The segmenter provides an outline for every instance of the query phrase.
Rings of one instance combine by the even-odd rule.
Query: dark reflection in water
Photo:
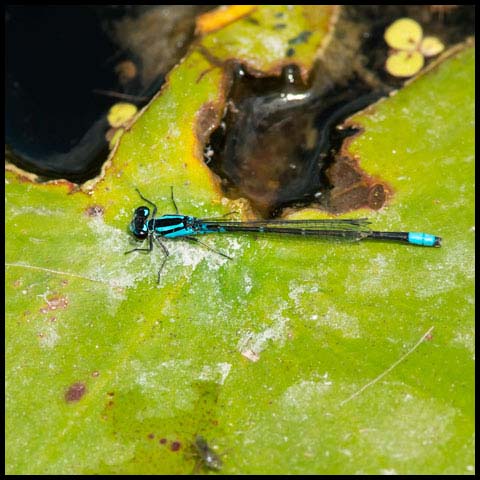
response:
[[[106,118],[109,107],[120,101],[128,101],[142,107],[160,87],[166,74],[184,54],[193,36],[196,15],[211,6],[85,5],[8,5],[5,10],[6,48],[5,130],[8,159],[17,165],[46,179],[63,178],[80,183],[97,175],[109,152],[105,136],[109,127]]]
[[[327,204],[332,184],[326,172],[344,138],[354,133],[352,129],[340,131],[334,128],[351,114],[379,99],[382,93],[373,93],[356,78],[342,86],[334,86],[321,93],[314,88],[308,88],[301,82],[298,70],[293,66],[285,68],[280,79],[267,78],[261,79],[251,77],[238,65],[223,125],[211,137],[211,147],[214,153],[208,164],[222,179],[227,194],[234,197],[244,196],[250,199],[257,210],[265,217],[274,216],[285,206],[295,204],[306,204],[315,201],[323,205]]]

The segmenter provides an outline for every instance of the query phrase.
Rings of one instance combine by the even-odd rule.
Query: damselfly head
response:
[[[150,214],[149,208],[145,206],[141,206],[135,210],[133,219],[130,225],[130,230],[136,238],[143,240],[147,237],[148,233],[148,218]]]
[[[142,206],[135,209],[134,215],[134,219],[136,218],[140,218],[147,219],[150,214],[150,210],[149,208],[145,206]]]

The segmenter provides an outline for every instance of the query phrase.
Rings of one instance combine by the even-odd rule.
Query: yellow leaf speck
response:
[[[137,112],[137,108],[135,105],[128,103],[118,103],[112,106],[107,116],[108,121],[111,126],[116,128],[119,127],[132,118]]]

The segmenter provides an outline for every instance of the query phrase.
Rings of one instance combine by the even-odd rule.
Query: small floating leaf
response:
[[[417,73],[424,66],[424,56],[418,51],[409,52],[405,51],[399,51],[389,56],[386,63],[386,70],[392,75],[396,77],[410,77]]]
[[[126,122],[132,118],[137,112],[137,107],[130,103],[117,103],[111,107],[107,117],[108,121],[111,126],[116,128],[122,126]]]
[[[401,50],[412,50],[416,49],[423,36],[422,28],[420,24],[412,19],[408,18],[403,18],[396,21],[389,26],[385,32],[384,37],[385,41],[390,47]]]
[[[430,36],[426,36],[422,41],[420,45],[420,51],[425,57],[429,57],[437,55],[442,52],[445,48],[444,44],[436,37]]]
[[[119,129],[115,129],[114,132],[109,141],[109,148],[111,149],[115,148],[114,147],[125,131],[125,129],[123,128],[117,128]]]

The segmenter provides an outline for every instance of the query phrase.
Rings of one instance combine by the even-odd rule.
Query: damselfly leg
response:
[[[233,258],[228,255],[218,251],[214,249],[205,243],[194,237],[188,236],[184,237],[182,237],[188,240],[199,244],[203,246],[209,250],[223,257],[228,259],[233,260]]]
[[[129,251],[123,252],[126,254],[128,254],[137,251],[150,253],[153,249],[153,242],[152,235],[149,235],[149,248],[136,248]]]
[[[161,265],[159,269],[158,274],[157,282],[160,283],[160,281],[161,273],[170,254],[167,248],[166,247],[160,240],[156,235],[155,239],[159,245],[162,249],[164,254],[164,257]]]
[[[140,197],[154,207],[154,209],[152,213],[152,218],[155,218],[157,212],[157,208],[156,204],[151,201],[143,196],[139,190],[138,188],[134,189],[136,190]]]
[[[169,187],[171,188],[171,199],[175,209],[176,214],[180,213],[179,212],[177,205],[174,199],[173,188],[173,186]]]

